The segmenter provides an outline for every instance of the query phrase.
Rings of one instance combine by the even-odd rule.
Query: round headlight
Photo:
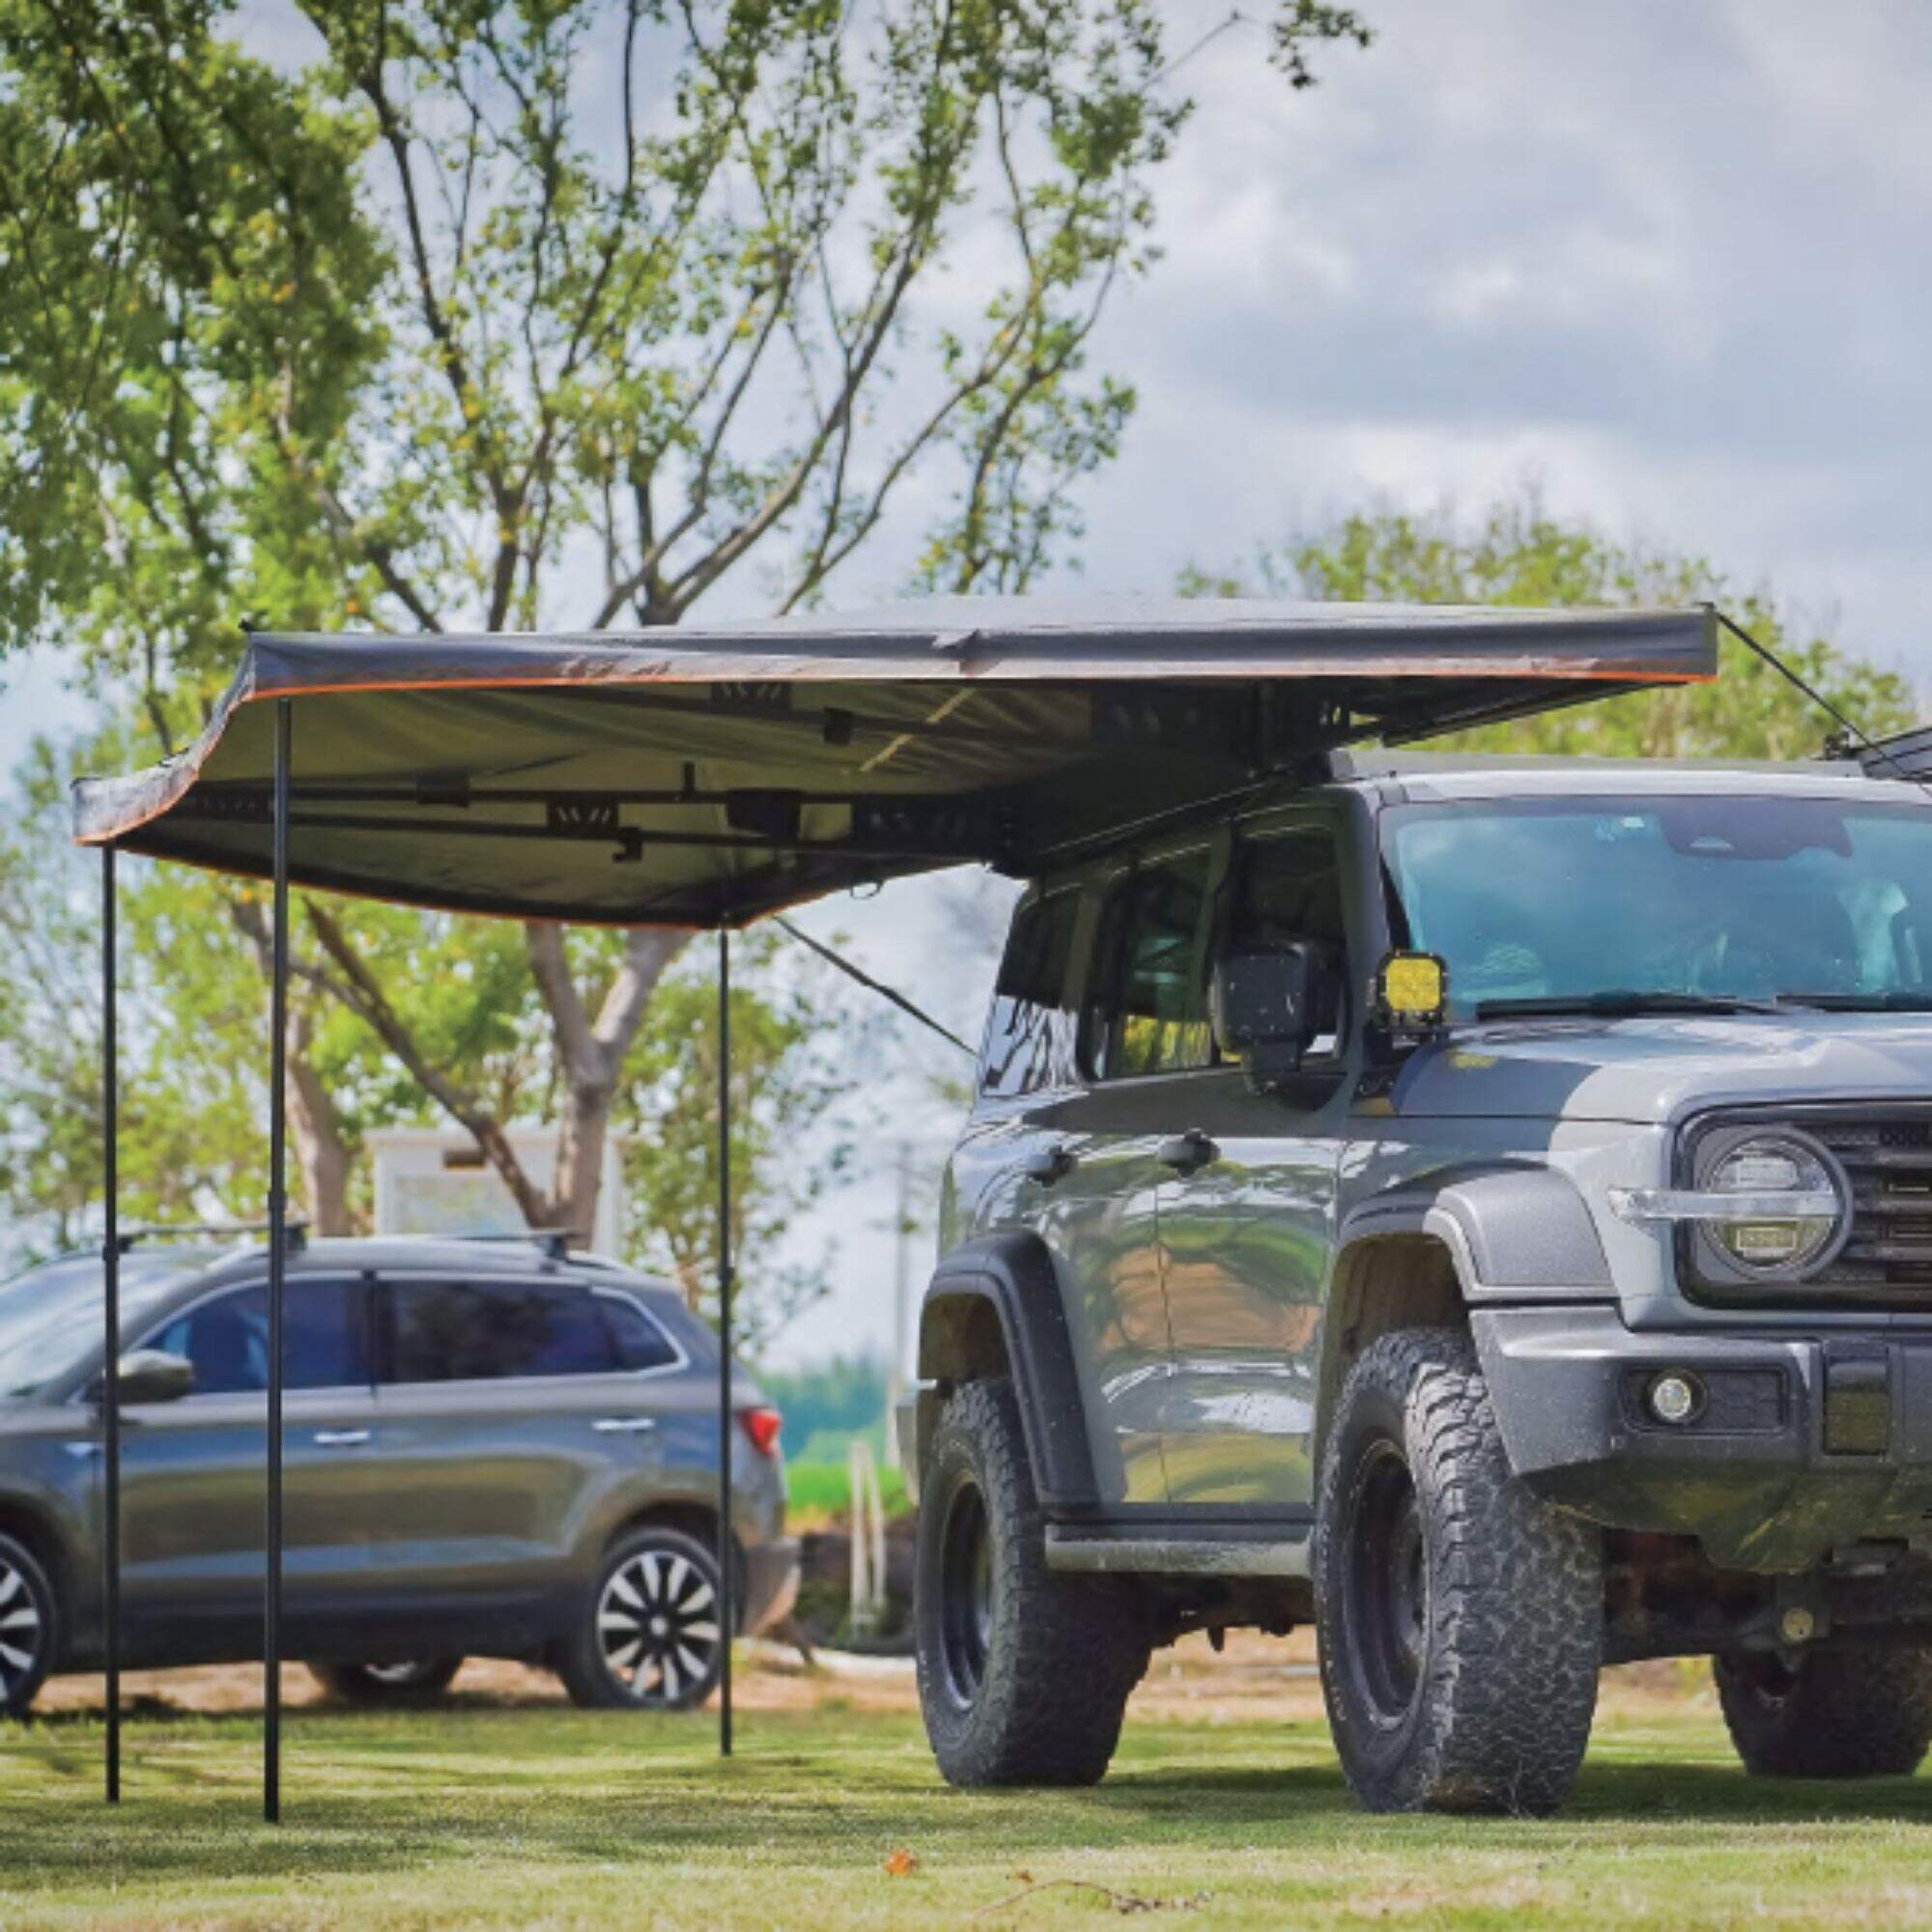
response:
[[[1796,1132],[1777,1132],[1729,1139],[1712,1149],[1699,1183],[1710,1196],[1738,1195],[1741,1210],[1737,1218],[1708,1217],[1702,1229],[1727,1264],[1755,1275],[1782,1275],[1804,1270],[1828,1258],[1840,1236],[1848,1205],[1847,1191],[1835,1164],[1822,1147]],[[1741,1197],[1781,1197],[1779,1212],[1764,1212]]]

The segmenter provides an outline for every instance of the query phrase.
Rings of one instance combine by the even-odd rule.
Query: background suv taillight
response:
[[[767,1458],[777,1458],[782,1423],[781,1411],[771,1406],[758,1406],[738,1411],[739,1422],[752,1445],[759,1454]]]

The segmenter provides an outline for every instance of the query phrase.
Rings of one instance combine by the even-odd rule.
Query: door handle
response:
[[[596,1433],[616,1434],[642,1433],[655,1429],[656,1423],[655,1418],[644,1416],[608,1416],[596,1419],[591,1426]]]
[[[1201,1129],[1189,1129],[1183,1133],[1164,1139],[1156,1149],[1156,1159],[1162,1165],[1184,1175],[1196,1171],[1219,1158],[1221,1151],[1216,1143]]]
[[[1024,1157],[1021,1166],[1025,1178],[1042,1186],[1051,1187],[1066,1177],[1077,1164],[1077,1158],[1065,1144],[1056,1144],[1035,1149]]]
[[[313,1440],[317,1446],[331,1447],[356,1446],[367,1443],[370,1439],[371,1432],[366,1429],[320,1430],[315,1433]]]

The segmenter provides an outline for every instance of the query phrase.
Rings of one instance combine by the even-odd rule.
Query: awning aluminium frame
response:
[[[195,747],[151,771],[76,785],[75,837],[102,849],[104,1211],[103,1539],[108,1802],[121,1798],[121,1459],[116,858],[123,848],[271,881],[264,1816],[280,1817],[283,1324],[289,1234],[285,1073],[291,883],[495,916],[715,930],[718,944],[719,1525],[723,1644],[719,1748],[732,1750],[732,1317],[729,934],[732,928],[839,889],[974,861],[1024,874],[1155,818],[1193,813],[1320,775],[1321,753],[1357,738],[1410,739],[1654,684],[1708,680],[1717,671],[1716,611],[1543,611],[1196,602],[1073,609],[969,598],[873,612],[624,638],[251,638],[235,680]]]

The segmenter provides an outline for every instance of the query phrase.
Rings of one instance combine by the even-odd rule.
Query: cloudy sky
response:
[[[1709,556],[1744,582],[1770,581],[1854,647],[1907,668],[1932,693],[1932,561],[1924,545],[1932,516],[1932,145],[1922,133],[1932,84],[1932,14],[1916,0],[1868,0],[1829,10],[1799,0],[1361,0],[1378,34],[1372,51],[1328,53],[1320,89],[1293,97],[1264,62],[1261,29],[1237,26],[1215,37],[1180,73],[1201,107],[1163,184],[1163,263],[1103,324],[1095,361],[1138,384],[1142,405],[1120,462],[1088,495],[1084,574],[1096,588],[1159,591],[1185,562],[1236,562],[1257,546],[1370,501],[1471,509],[1532,482],[1556,511]],[[874,904],[823,907],[813,923],[845,931],[874,969],[920,986],[956,1020],[979,999],[985,967],[939,911],[932,887],[901,887]],[[791,1352],[811,1355],[889,1332],[890,1193],[882,1179],[845,1198],[801,1238],[843,1237],[837,1294],[793,1333]],[[49,668],[28,668],[0,701],[0,758],[65,708]],[[1222,0],[1175,0],[1173,45],[1184,47],[1227,15]],[[892,591],[890,551],[839,586],[851,602]],[[904,1094],[878,1107],[879,1146],[895,1133]],[[924,1139],[944,1131],[921,1109]]]

